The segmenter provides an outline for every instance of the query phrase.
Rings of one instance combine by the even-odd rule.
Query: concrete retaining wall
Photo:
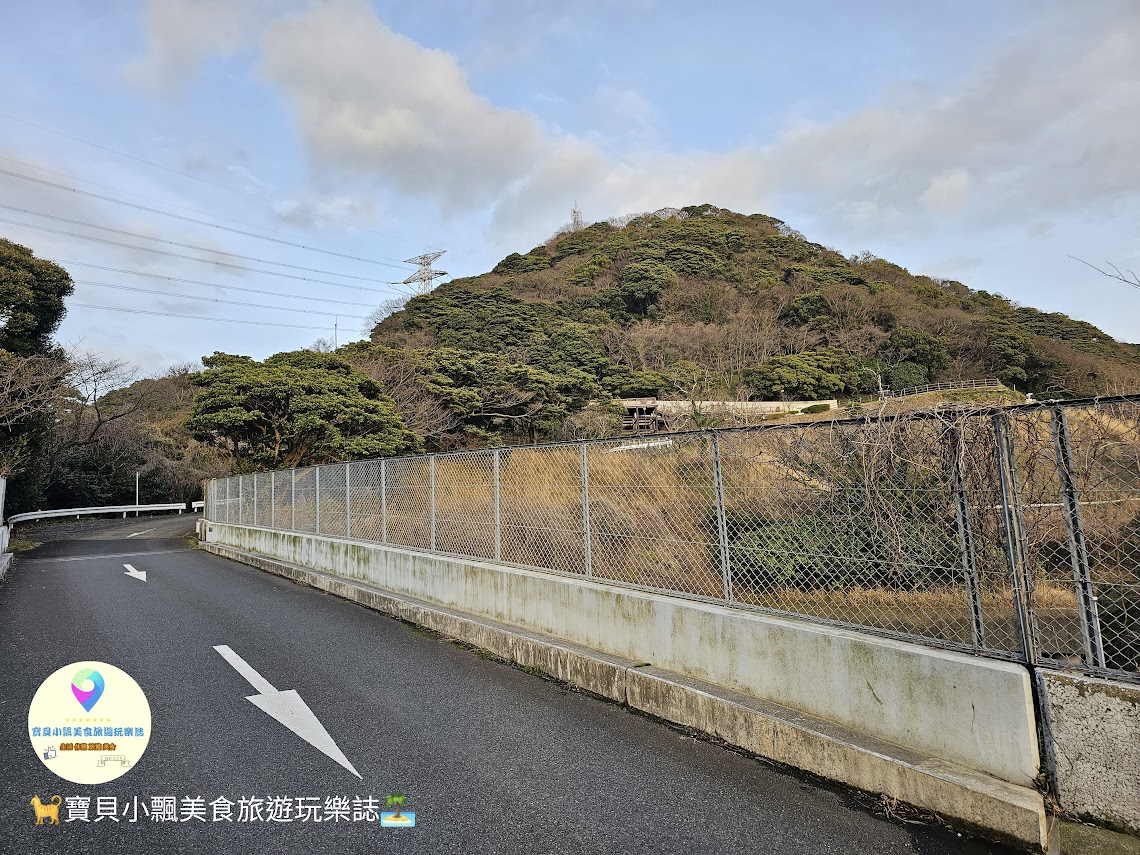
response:
[[[1135,834],[1140,834],[1140,686],[1051,671],[1041,670],[1038,676],[1047,727],[1050,734],[1050,762],[1062,806],[1086,818]]]
[[[747,611],[506,566],[323,537],[207,522],[204,539],[367,583],[374,586],[659,667],[839,723],[882,740],[1023,786],[1031,786],[1040,768],[1030,678],[1020,666]]]

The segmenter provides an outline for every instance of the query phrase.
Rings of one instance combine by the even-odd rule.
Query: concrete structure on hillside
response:
[[[830,409],[838,409],[838,402],[833,399],[817,401],[731,401],[717,400],[699,401],[677,400],[662,400],[654,397],[620,399],[620,403],[624,407],[623,430],[637,433],[664,430],[693,415],[694,411],[702,416],[714,416],[725,422],[735,424],[747,424],[762,421],[769,416],[801,411],[810,406],[825,405]]]

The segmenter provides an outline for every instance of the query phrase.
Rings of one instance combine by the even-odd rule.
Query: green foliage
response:
[[[629,264],[622,270],[619,289],[620,296],[627,311],[635,315],[644,315],[652,304],[656,303],[661,293],[676,281],[676,274],[673,268],[657,261],[643,261]]]
[[[799,326],[805,326],[817,318],[829,316],[831,312],[831,308],[823,294],[818,290],[796,297],[780,315],[780,319],[787,323]]]
[[[192,379],[203,390],[194,402],[193,414],[186,425],[196,437],[228,450],[237,468],[279,468],[341,460],[385,456],[422,450],[422,441],[409,431],[396,413],[394,404],[375,384],[335,356],[305,351],[279,353],[259,363],[247,357],[217,353],[202,360],[207,369]]]
[[[950,362],[950,354],[944,338],[907,327],[897,327],[879,348],[879,353],[889,362],[905,362],[921,367],[926,375],[933,375],[947,366]],[[924,379],[916,383],[912,383],[907,385],[920,385],[928,381]],[[896,385],[892,380],[892,388],[902,388]]]
[[[503,275],[519,274],[544,270],[550,267],[553,262],[549,252],[544,245],[533,249],[525,255],[514,253],[509,255],[493,268],[492,273]]]
[[[884,376],[884,382],[889,389],[897,391],[924,385],[928,383],[930,375],[924,366],[913,362],[904,361],[889,368]]]
[[[761,400],[770,399],[816,400],[832,397],[844,391],[848,384],[848,376],[856,366],[850,355],[837,350],[807,351],[792,355],[777,356],[760,365],[745,372],[746,380],[754,391],[754,397]]]
[[[1028,336],[1009,314],[1001,314],[989,318],[984,326],[986,339],[985,348],[985,355],[994,367],[998,378],[1008,385],[1015,386],[1024,382],[1029,378],[1025,368],[1029,360],[1030,340]]]
[[[459,416],[468,435],[490,438],[494,434],[522,434],[536,442],[541,434],[551,432],[572,412],[582,409],[598,390],[591,377],[578,369],[567,368],[557,374],[514,362],[501,355],[442,348],[417,353],[423,372],[423,388]]]
[[[814,404],[803,408],[802,413],[807,414],[816,414],[830,411],[831,407],[829,404],[824,403],[822,404]]]
[[[1034,335],[1057,341],[1066,342],[1079,352],[1109,356],[1113,355],[1117,343],[1108,335],[1089,323],[1073,319],[1063,313],[1044,313],[1028,307],[1020,307],[1015,310],[1015,318],[1021,328]]]
[[[45,354],[52,350],[50,339],[65,315],[64,298],[72,294],[73,284],[66,270],[53,263],[35,257],[30,249],[0,237],[0,317],[3,321],[0,331],[0,349],[19,356],[29,356]]]
[[[956,544],[943,527],[904,512],[891,517],[893,525],[900,530],[885,539],[874,518],[857,507],[846,507],[827,512],[803,513],[784,519],[738,517],[728,528],[737,534],[730,546],[732,566],[737,586],[768,591],[780,588],[804,590],[840,590],[861,587],[881,587],[911,590],[941,584],[940,562],[953,562]],[[843,544],[843,554],[854,560],[836,560],[836,544]],[[920,560],[901,561],[900,546],[907,556],[921,556]]]
[[[677,274],[692,276],[712,278],[724,278],[727,273],[726,267],[716,253],[706,248],[699,246],[682,244],[670,247],[666,252],[665,261]]]
[[[467,284],[450,283],[429,294],[410,299],[402,312],[392,317],[393,322],[398,317],[404,331],[429,330],[442,347],[496,352],[527,346],[541,328],[536,308],[522,300],[505,287],[477,288]]]

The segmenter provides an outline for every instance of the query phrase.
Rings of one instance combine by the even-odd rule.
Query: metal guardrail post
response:
[[[320,535],[320,475],[321,467],[318,466],[314,468],[315,478],[315,526],[314,533]]]
[[[998,469],[1001,501],[1005,534],[1005,549],[1013,593],[1019,632],[1024,658],[1028,664],[1036,664],[1038,658],[1036,646],[1036,634],[1032,609],[1032,584],[1026,564],[1028,551],[1017,478],[1016,454],[1009,431],[1008,414],[998,412],[992,416],[996,444],[995,453]]]
[[[494,555],[496,562],[502,559],[501,503],[501,449],[495,448],[493,454],[493,495],[494,517]]]
[[[580,453],[581,497],[582,507],[584,566],[586,576],[593,576],[592,555],[592,544],[590,514],[588,463],[586,444],[582,443],[579,447]]]
[[[351,463],[345,462],[345,535],[346,539],[350,539],[351,535],[351,502],[350,485]]]
[[[435,455],[429,455],[429,501],[430,509],[429,513],[430,517],[430,548],[433,552],[436,548],[436,532],[437,528],[436,511],[436,459]]]
[[[291,515],[290,528],[292,531],[296,531],[296,469],[291,469]]]
[[[952,463],[951,468],[955,507],[964,582],[971,619],[972,641],[975,648],[980,650],[985,644],[985,634],[969,505],[964,468],[964,449],[960,426],[954,425],[950,429]]]
[[[380,488],[381,496],[381,543],[388,543],[388,525],[387,502],[387,487],[386,480],[387,460],[381,460],[381,484]]]
[[[721,569],[724,597],[726,601],[732,601],[732,588],[730,552],[721,464],[720,446],[718,432],[711,432],[714,470],[714,485],[716,498],[718,533]]]
[[[1051,409],[1054,441],[1059,479],[1061,488],[1065,521],[1068,534],[1071,560],[1078,605],[1086,665],[1103,669],[1106,665],[1096,593],[1091,578],[1087,545],[1081,519],[1079,497],[1073,476],[1073,465],[1067,420],[1064,409],[1056,407]]]

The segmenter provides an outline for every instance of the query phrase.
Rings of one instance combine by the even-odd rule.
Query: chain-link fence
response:
[[[238,476],[210,482],[206,514],[210,520],[362,540],[516,565],[801,617],[992,656],[1140,680],[1140,395],[971,411],[947,410],[867,418],[362,461]]]

